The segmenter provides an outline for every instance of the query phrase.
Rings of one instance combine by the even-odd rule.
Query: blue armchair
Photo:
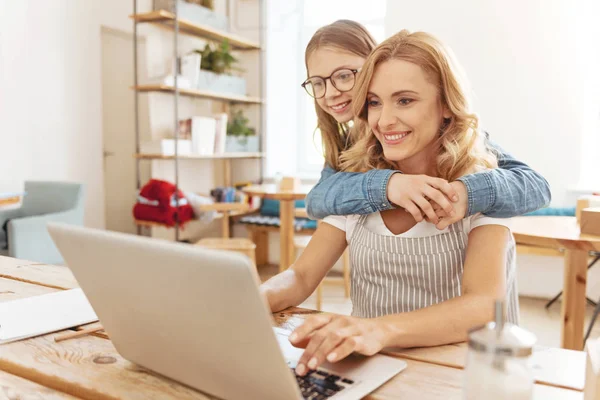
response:
[[[53,264],[59,264],[63,262],[62,258],[49,235],[46,226],[48,222],[60,222],[83,226],[84,214],[84,196],[85,188],[83,184],[76,183],[56,182],[26,181],[24,190],[26,194],[20,208],[0,211],[0,228],[8,220],[6,238],[4,230],[0,229],[0,255],[44,263]],[[4,248],[8,238],[8,249]]]

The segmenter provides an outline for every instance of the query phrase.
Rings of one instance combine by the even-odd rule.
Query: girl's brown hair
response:
[[[393,164],[384,158],[382,146],[368,126],[366,101],[370,83],[377,65],[390,60],[403,60],[417,65],[422,68],[429,81],[437,86],[442,104],[451,114],[450,118],[441,123],[437,161],[438,176],[447,180],[452,181],[464,174],[497,167],[497,158],[487,150],[478,128],[478,117],[469,111],[468,100],[458,65],[447,48],[436,37],[424,32],[411,33],[405,29],[378,45],[367,59],[356,81],[353,102],[353,111],[357,117],[355,129],[356,140],[352,147],[341,156],[340,168],[346,171],[362,172],[375,168],[394,168]]]
[[[358,23],[350,20],[338,20],[317,30],[307,45],[305,53],[305,62],[308,76],[308,58],[317,50],[324,47],[334,48],[367,58],[377,44],[365,27]],[[317,116],[317,128],[321,133],[323,145],[324,156],[328,165],[335,169],[339,169],[339,155],[351,145],[348,132],[350,128],[345,124],[340,124],[330,115],[321,108],[315,99],[315,108]]]

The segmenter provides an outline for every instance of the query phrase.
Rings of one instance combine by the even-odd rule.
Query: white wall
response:
[[[101,67],[100,26],[104,25],[131,31],[131,23],[127,16],[132,13],[132,2],[118,0],[88,1],[54,0],[50,2],[29,0],[18,1],[0,0],[0,190],[20,190],[26,179],[79,181],[87,184],[86,226],[104,227],[104,207],[101,106]],[[148,7],[150,1],[140,0],[140,5]]]
[[[589,68],[589,63],[584,59],[590,51],[599,51],[591,47],[582,51],[582,41],[598,44],[598,37],[589,38],[591,23],[597,24],[600,16],[597,5],[592,5],[593,0],[568,1],[564,0],[523,1],[519,0],[487,1],[459,0],[447,1],[425,0],[417,2],[402,0],[387,0],[386,33],[388,37],[402,29],[427,31],[434,34],[451,47],[465,70],[476,96],[474,105],[481,118],[483,127],[490,132],[492,139],[518,158],[528,163],[547,178],[552,188],[554,206],[574,206],[566,191],[579,183],[585,117],[583,103],[586,79],[591,77],[591,69],[597,76],[599,68]]]

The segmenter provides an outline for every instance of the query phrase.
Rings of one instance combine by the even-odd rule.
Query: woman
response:
[[[273,312],[300,304],[310,295],[348,245],[352,264],[352,317],[321,315],[310,318],[289,337],[293,345],[307,347],[295,371],[302,375],[326,361],[335,362],[354,352],[371,355],[386,347],[411,347],[432,346],[463,341],[469,329],[492,319],[493,302],[499,298],[506,298],[508,321],[518,323],[518,301],[514,271],[514,241],[505,221],[477,215],[462,219],[441,231],[427,221],[418,222],[400,208],[366,215],[333,216],[325,218],[299,260],[287,270],[264,283],[261,288]],[[494,170],[497,163],[495,155],[487,151],[478,128],[477,117],[469,111],[466,95],[444,46],[429,34],[402,31],[379,45],[367,59],[357,80],[352,109],[358,117],[355,144],[340,156],[340,166],[344,171],[359,172],[385,168],[452,181],[468,173]]]
[[[367,171],[363,173],[340,172],[339,157],[352,143],[349,124],[353,117],[352,105],[355,76],[375,46],[375,41],[363,26],[353,21],[339,20],[318,30],[307,45],[305,57],[308,78],[302,85],[310,95],[314,97],[319,129],[321,133],[326,164],[320,180],[307,197],[307,211],[312,218],[321,219],[328,215],[364,214],[391,209],[397,205],[410,213],[416,221],[421,221],[424,216],[442,229],[467,216],[481,212],[489,216],[506,218],[523,214],[545,206],[550,202],[550,189],[545,179],[526,165],[500,150],[497,146],[491,145],[497,152],[499,168],[478,174],[469,174],[453,181],[422,175],[402,174],[390,169]],[[444,218],[439,221],[435,208]]]

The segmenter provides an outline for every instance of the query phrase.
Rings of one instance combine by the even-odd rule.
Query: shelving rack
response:
[[[179,159],[214,160],[224,160],[225,176],[225,186],[231,186],[232,160],[241,159],[260,159],[260,181],[263,175],[264,141],[264,110],[262,97],[263,93],[264,57],[262,49],[264,38],[263,22],[264,18],[264,0],[258,0],[259,14],[258,18],[259,42],[255,42],[234,33],[219,30],[207,25],[195,23],[179,18],[177,1],[174,2],[174,12],[163,10],[157,10],[138,14],[137,0],[133,0],[133,15],[129,16],[133,20],[134,32],[134,70],[135,112],[136,168],[136,191],[141,189],[140,166],[140,161],[147,160],[173,160],[175,170],[176,204],[179,204],[177,193],[180,188],[179,175]],[[140,84],[138,80],[138,26],[142,23],[152,24],[173,32],[173,59],[177,61],[179,34],[189,35],[210,41],[220,41],[227,39],[232,50],[243,51],[259,51],[258,85],[261,97],[242,96],[233,94],[225,94],[203,90],[178,88],[178,73],[174,73],[174,79],[173,86],[157,84]],[[261,151],[256,153],[243,153],[217,154],[208,156],[190,155],[183,156],[178,154],[178,145],[179,115],[178,108],[180,96],[184,97],[201,98],[213,101],[219,101],[231,104],[253,104],[261,107],[259,114],[257,130],[260,135],[260,145]],[[174,156],[168,156],[157,154],[141,154],[140,149],[139,93],[167,93],[173,95],[174,119],[173,127],[174,137]],[[160,224],[135,220],[138,234],[142,234],[142,227],[161,226]],[[179,240],[180,228],[179,221],[175,223],[175,241]],[[227,14],[231,18],[228,1]]]

